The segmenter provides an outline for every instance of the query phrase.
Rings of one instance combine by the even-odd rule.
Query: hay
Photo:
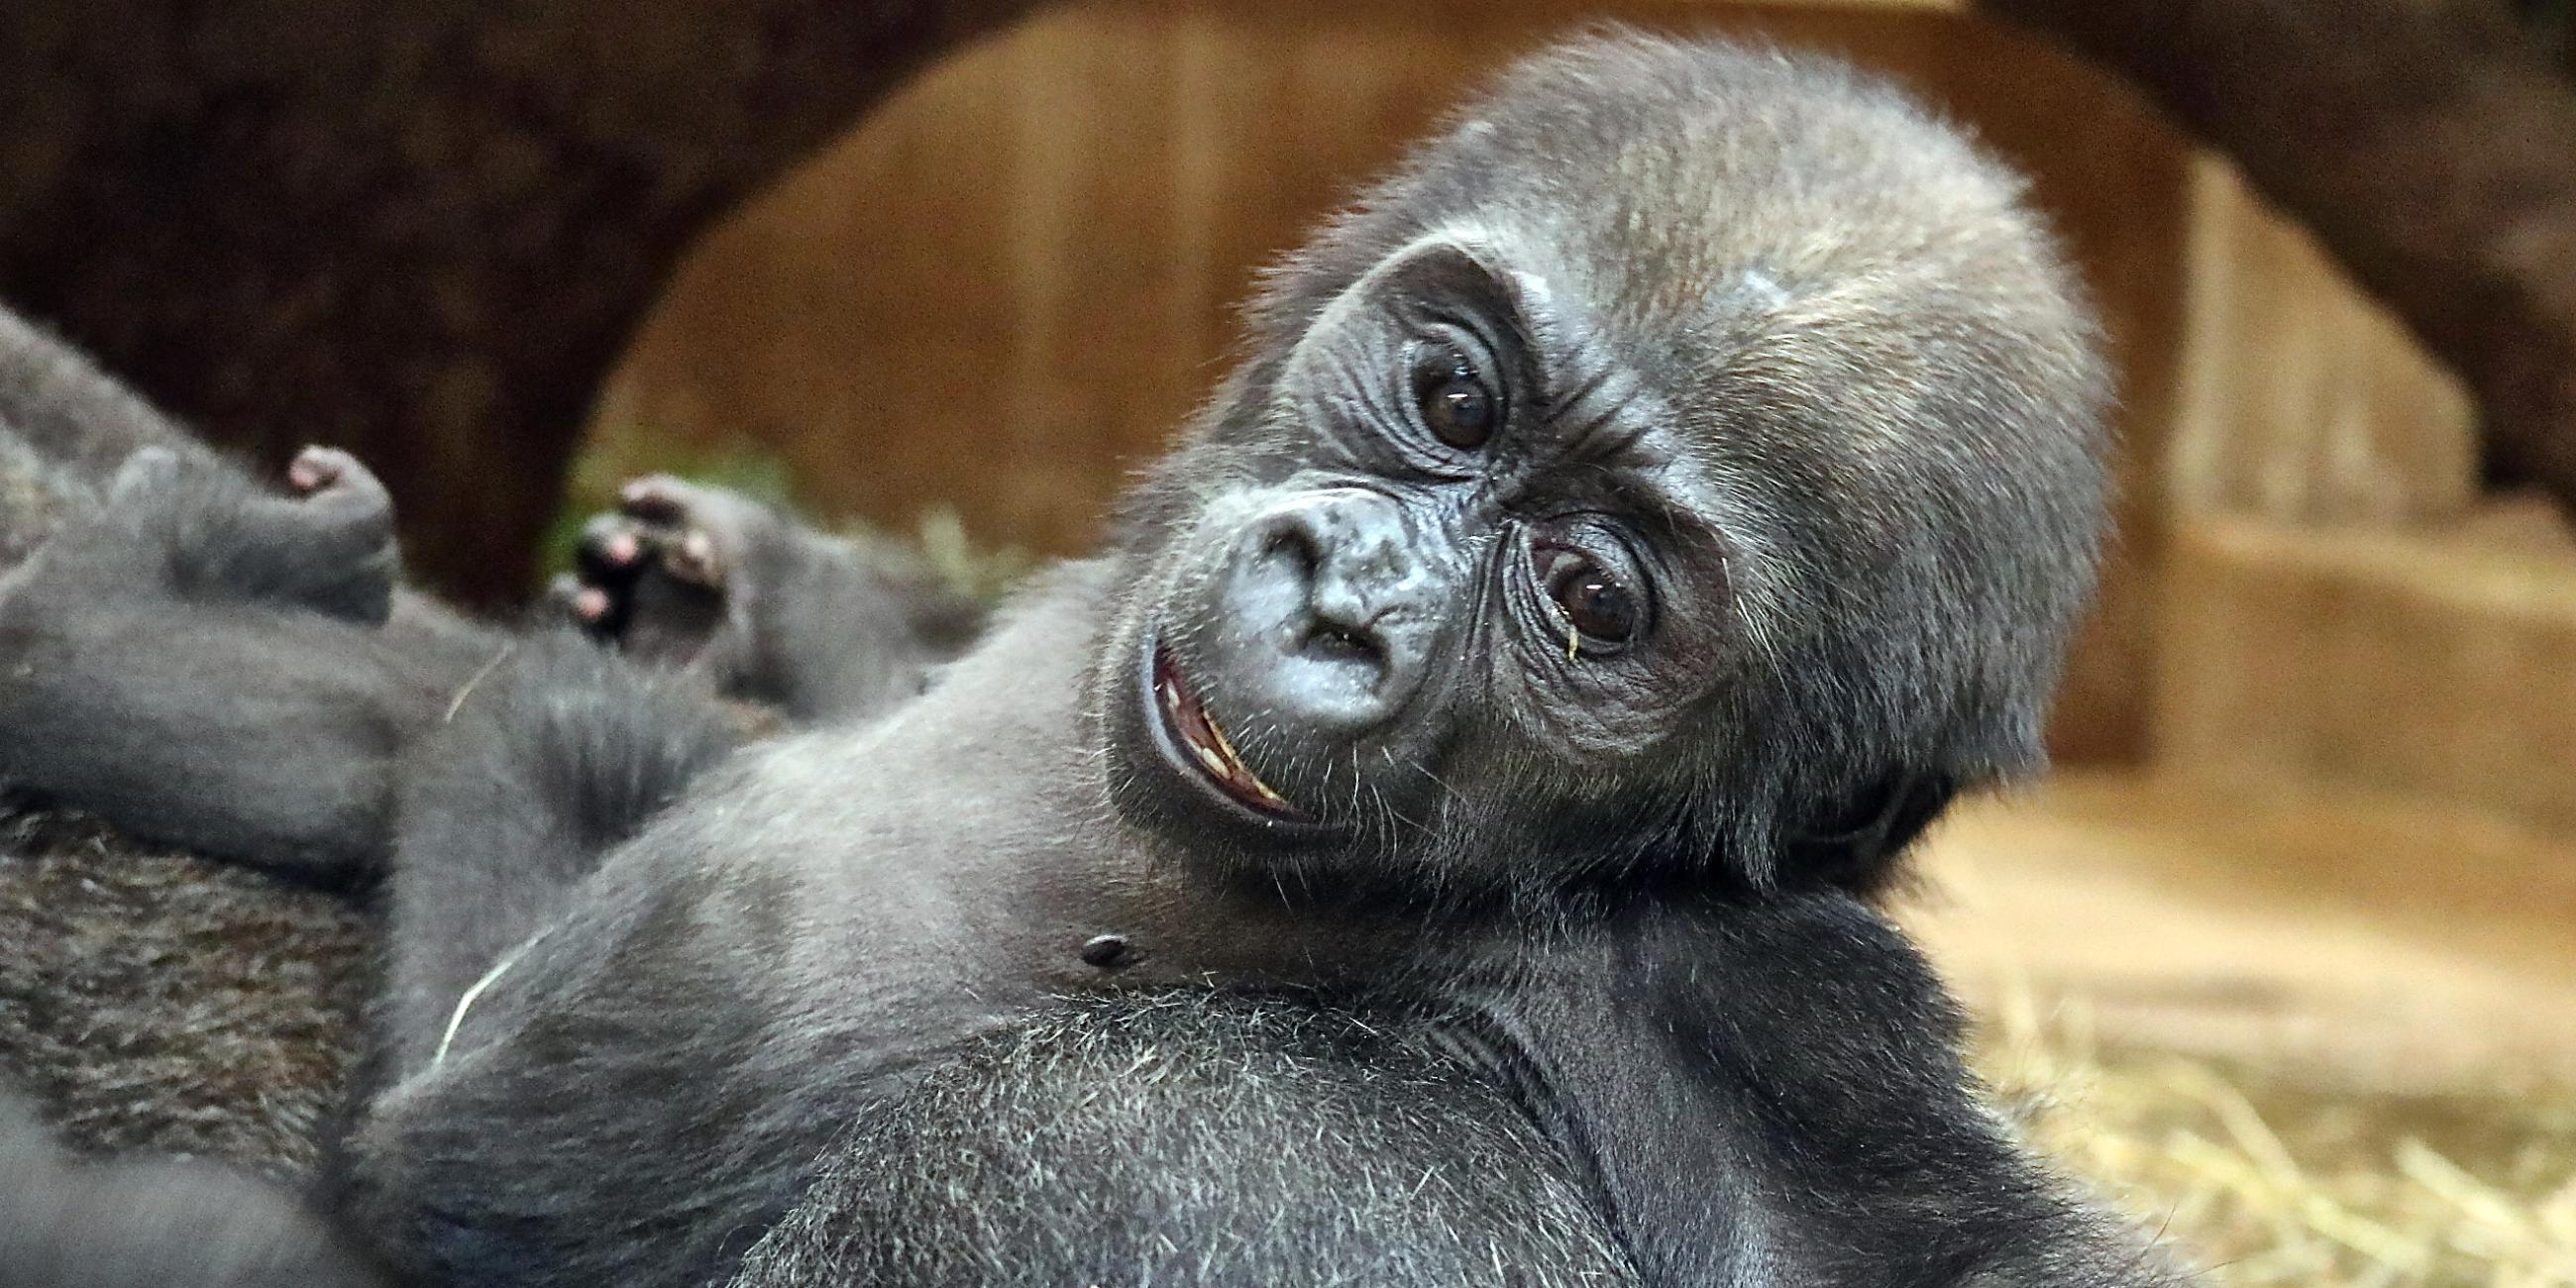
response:
[[[2082,1014],[2060,1014],[2044,1022],[2026,1005],[2006,1005],[1989,1026],[1980,1055],[1988,1077],[2026,1112],[2032,1139],[2138,1219],[2158,1229],[2221,1286],[2298,1285],[2302,1288],[2559,1288],[2576,1284],[2576,1088],[2415,1095],[2323,1090],[2163,1052],[2104,1047],[2092,1040]]]

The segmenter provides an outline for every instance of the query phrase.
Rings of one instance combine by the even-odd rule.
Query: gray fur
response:
[[[1076,1284],[1246,1284],[1276,1281],[1286,1267],[1308,1285],[1611,1286],[1637,1282],[1572,1173],[1536,1132],[1469,1066],[1437,1049],[1426,1026],[1405,1016],[1325,1012],[1300,1004],[1185,994],[1128,1003],[1078,1001],[977,1042],[854,1123],[802,1204],[751,1250],[733,1288],[797,1288],[830,1283],[926,1288]]]
[[[216,1157],[282,1180],[302,1180],[316,1163],[325,1124],[335,1120],[356,1022],[375,977],[368,925],[348,899],[139,842],[89,818],[13,803],[0,791],[0,1077],[33,1091],[68,1146],[81,1151]],[[95,507],[117,465],[137,446],[187,443],[167,421],[43,330],[0,310],[0,582],[60,524]]]
[[[1675,853],[1723,857],[1757,881],[1802,833],[1843,831],[1890,782],[1913,780],[1944,798],[2041,765],[2040,721],[2075,620],[2090,598],[2104,487],[2106,373],[2083,289],[2021,197],[2021,179],[1887,84],[1831,60],[1761,47],[1680,44],[1615,31],[1522,61],[1308,246],[1282,262],[1248,312],[1248,357],[1172,455],[1128,501],[1135,546],[1175,527],[1219,489],[1246,486],[1224,463],[1237,444],[1274,431],[1296,395],[1295,357],[1365,274],[1405,248],[1446,240],[1508,267],[1537,302],[1533,319],[1595,417],[1620,434],[1667,430],[1667,442],[1705,472],[1690,500],[1719,537],[1729,619],[1702,623],[1723,656],[1701,660],[1694,721],[1705,744],[1742,754],[1608,758],[1606,763],[1511,755],[1441,769],[1449,789],[1413,802],[1430,823],[1372,861],[1429,867],[1446,879],[1532,877],[1481,871],[1473,842],[1492,835],[1595,836],[1655,820]],[[1175,593],[1173,579],[1142,572],[1128,581],[1138,602]]]
[[[1891,92],[1837,67],[1722,46],[1605,37],[1530,60],[1280,271],[1253,311],[1249,359],[1132,500],[1112,549],[1041,579],[922,698],[725,755],[705,717],[645,670],[539,635],[507,646],[425,722],[400,704],[425,674],[402,622],[355,623],[290,570],[322,532],[312,509],[227,501],[218,471],[137,478],[0,588],[0,656],[44,661],[0,691],[0,727],[29,734],[0,773],[178,834],[304,844],[316,867],[364,868],[399,800],[388,1060],[350,1147],[350,1218],[425,1281],[464,1284],[694,1283],[733,1267],[763,1231],[811,1200],[766,1266],[844,1254],[921,1282],[984,1258],[1057,1283],[1103,1268],[1084,1248],[991,1224],[937,1151],[966,1103],[1044,1111],[1059,1072],[958,1056],[1118,1036],[1115,1002],[1049,1030],[1065,995],[1298,986],[1339,1016],[1390,1013],[1456,1058],[1417,1102],[1478,1117],[1473,1078],[1506,1091],[1560,1155],[1527,1149],[1493,1177],[1511,1202],[1431,1186],[1422,1201],[1468,1240],[1385,1230],[1387,1263],[1440,1281],[1467,1251],[1501,1251],[1541,1283],[1582,1278],[1605,1237],[1647,1283],[2126,1284],[2161,1280],[2011,1146],[1958,1061],[1954,1010],[1910,947],[1860,902],[1951,797],[2036,763],[2038,713],[2090,575],[2102,494],[2101,375],[2081,301],[2006,173]],[[1085,1173],[1043,1135],[993,1149],[1043,1211],[1156,1212],[1206,1140],[1164,1138],[1177,1157]],[[282,797],[172,798],[131,768],[180,732],[295,759],[304,772],[264,786],[351,803],[345,817]],[[1361,1058],[1314,1098],[1267,1097],[1233,1135],[1320,1125],[1350,1186],[1381,1194],[1385,1175],[1339,1105],[1415,1064],[1402,1050]],[[1515,412],[1501,433],[1422,443],[1424,349]],[[108,671],[67,637],[121,612],[136,625],[187,614],[185,657]],[[1554,567],[1641,610],[1642,636],[1556,632]],[[1298,1278],[1358,1235],[1328,1220],[1276,1241],[1185,1231]],[[1183,673],[1239,731],[1241,757],[1175,755]],[[1429,1176],[1473,1164],[1474,1138],[1379,1118]],[[1577,1237],[1493,1221],[1491,1210],[1544,1210],[1569,1176],[1599,1228]],[[856,1244],[833,1205],[896,1210],[944,1240]],[[1113,1130],[1120,1102],[1091,1097],[1067,1121]],[[156,679],[191,658],[220,661],[179,690]],[[871,666],[881,658],[797,653],[797,666]],[[1230,1202],[1190,1207],[1214,1223],[1260,1215]],[[1135,949],[1110,960],[1083,948],[1106,932]],[[1238,1000],[1201,1037],[1259,1017]],[[1150,1237],[1096,1250],[1114,1270]]]
[[[0,424],[0,573],[24,560],[51,529],[75,494],[56,469],[22,439]]]

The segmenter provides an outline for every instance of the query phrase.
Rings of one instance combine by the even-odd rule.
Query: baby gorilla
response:
[[[416,1276],[456,1284],[699,1283],[724,1273],[848,1133],[900,1159],[918,1072],[1085,994],[1299,988],[1411,1027],[1506,1088],[1564,1150],[1634,1269],[1655,1284],[2122,1284],[2156,1276],[2058,1196],[1973,1101],[1946,1001],[1909,947],[1859,901],[1953,795],[2036,763],[2039,713],[2089,583],[2101,502],[2101,374],[2072,284],[1998,168],[1891,92],[1837,67],[1726,47],[1615,37],[1531,59],[1284,267],[1251,312],[1250,357],[1129,501],[1109,552],[1043,575],[918,699],[746,748],[693,692],[555,634],[496,647],[429,718],[402,717],[384,1082],[349,1147],[352,1212]],[[200,617],[257,676],[223,683],[383,711],[381,646],[264,642],[281,617],[367,634],[321,602],[271,593],[261,624]],[[609,532],[568,603],[641,647],[659,622],[684,657],[726,656],[699,629],[831,593],[795,585],[665,613],[621,583],[645,553]],[[0,728],[61,738],[189,720],[92,677],[0,694]],[[56,637],[85,619],[39,561],[0,601],[14,655],[84,666]],[[358,768],[396,763],[333,715],[274,707],[265,721]],[[100,522],[166,563],[195,537],[128,493]],[[665,506],[683,568],[718,547],[685,531],[716,498]],[[936,1235],[902,1226],[850,1235],[888,1249]],[[884,1283],[928,1263],[897,1251],[866,1265]],[[827,647],[779,654],[791,668],[838,665]]]

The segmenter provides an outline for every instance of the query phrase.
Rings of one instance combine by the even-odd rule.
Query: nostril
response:
[[[1292,520],[1271,525],[1260,547],[1265,558],[1285,561],[1292,566],[1302,581],[1311,582],[1323,564],[1323,557],[1315,535],[1305,524]]]

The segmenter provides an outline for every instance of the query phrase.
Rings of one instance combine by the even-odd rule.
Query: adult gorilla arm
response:
[[[1496,1088],[1441,1045],[1436,1027],[1408,1014],[1312,1006],[1296,1000],[1200,993],[1075,1003],[973,1046],[852,1126],[801,1203],[750,1252],[733,1288],[802,1288],[823,1283],[933,1288],[955,1285],[1350,1283],[1398,1285],[1620,1285],[1640,1282],[1564,1157]]]
[[[1958,1058],[1956,1011],[1919,954],[1875,911],[1839,893],[1750,905],[1655,910],[1539,948],[1456,1013],[1321,1008],[1283,999],[1213,996],[1079,1003],[977,1045],[852,1126],[801,1203],[748,1256],[733,1288],[798,1288],[823,1281],[907,1285],[1276,1281],[1283,1273],[1375,1283],[1579,1283],[1838,1288],[2144,1288],[2189,1280],[2014,1147]]]
[[[1646,906],[1534,955],[1478,1001],[1492,1059],[1577,1158],[1647,1282],[1661,1284],[1979,1285],[1994,1288],[2106,1288],[2189,1282],[2115,1222],[2097,1215],[2009,1139],[1960,1057],[1958,1010],[1916,948],[1871,907],[1841,892],[1791,894],[1762,905]]]
[[[25,318],[0,308],[0,431],[11,435],[51,467],[59,486],[82,485],[98,489],[132,452],[148,445],[193,452],[205,450],[194,439],[142,398],[101,372],[84,356]],[[0,534],[15,529],[15,514],[0,507]]]

